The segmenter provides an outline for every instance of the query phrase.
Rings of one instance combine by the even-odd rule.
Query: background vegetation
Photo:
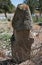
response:
[[[32,13],[34,13],[36,9],[37,10],[40,12],[41,15],[42,11],[42,0],[24,0],[24,4],[25,2],[28,6],[29,5],[31,12]]]
[[[7,17],[6,13],[9,12],[7,13],[11,13],[15,11],[15,5],[14,7],[10,0],[0,0],[0,13],[5,13],[5,17]]]
[[[1,14],[3,12],[9,12],[9,13],[13,12],[15,7],[11,2],[10,0],[0,0],[0,10]]]

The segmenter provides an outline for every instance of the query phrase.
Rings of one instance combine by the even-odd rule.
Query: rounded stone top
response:
[[[17,30],[31,30],[32,26],[32,19],[30,10],[28,5],[24,4],[19,4],[16,9],[12,22],[12,27]]]
[[[29,6],[26,4],[19,4],[17,7],[22,10],[28,10]]]

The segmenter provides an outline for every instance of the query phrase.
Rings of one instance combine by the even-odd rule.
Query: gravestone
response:
[[[11,38],[11,44],[12,54],[13,58],[16,63],[20,63],[27,60],[28,59],[30,59],[30,56],[31,46],[34,40],[33,38],[30,38],[30,31],[32,27],[32,19],[30,11],[29,6],[28,6],[25,4],[19,4],[16,9],[15,13],[13,17],[12,24],[13,30],[13,34]]]

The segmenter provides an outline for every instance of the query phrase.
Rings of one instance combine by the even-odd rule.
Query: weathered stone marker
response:
[[[12,51],[12,55],[15,62],[18,63],[22,62],[28,59],[30,59],[30,56],[31,46],[34,40],[31,38],[30,37],[30,31],[32,27],[32,21],[31,14],[29,8],[26,4],[19,4],[17,7],[17,8],[12,21],[13,33],[11,40],[11,45]]]

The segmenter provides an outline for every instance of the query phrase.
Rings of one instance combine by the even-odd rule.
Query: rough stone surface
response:
[[[30,59],[30,56],[31,46],[34,41],[34,39],[32,38],[30,38],[30,31],[32,27],[32,23],[31,25],[32,21],[31,14],[29,8],[26,4],[21,4],[19,5],[18,5],[14,16],[12,21],[13,33],[11,40],[12,53],[14,61],[17,63],[20,63],[27,60],[28,59]]]
[[[32,19],[30,11],[29,6],[25,5],[27,4],[21,4],[23,5],[18,5],[15,13],[12,21],[12,25],[14,29],[19,30],[25,30],[23,29],[27,30],[30,30],[32,27]]]

